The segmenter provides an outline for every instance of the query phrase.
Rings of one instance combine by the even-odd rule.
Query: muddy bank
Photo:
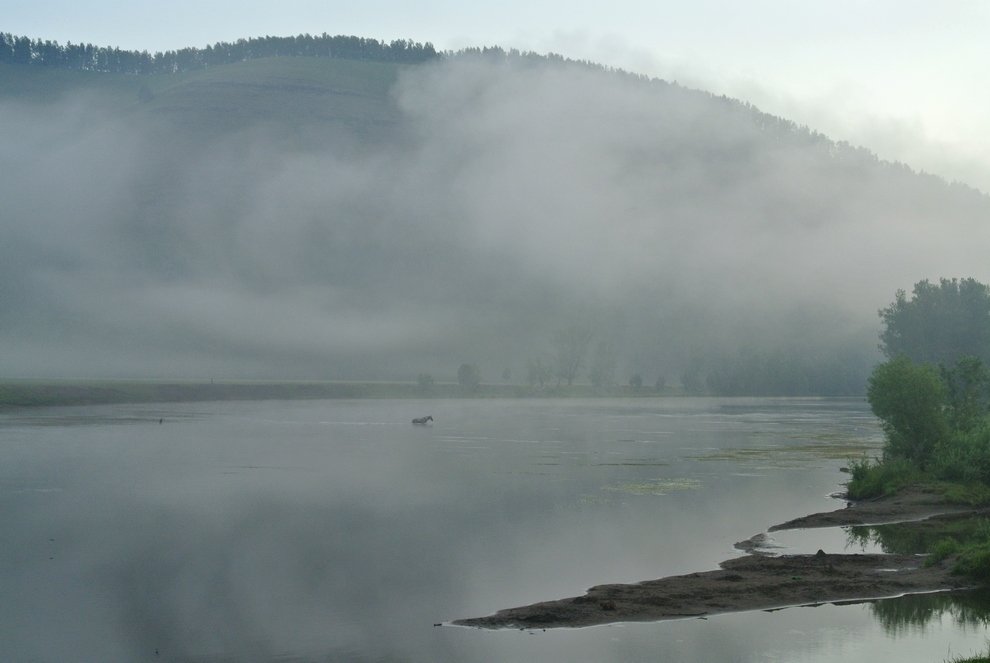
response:
[[[635,583],[593,586],[585,595],[502,610],[491,616],[456,620],[453,624],[486,628],[532,628],[579,627],[626,621],[650,621],[811,604],[866,600],[915,593],[960,589],[971,586],[971,582],[951,574],[952,558],[927,568],[922,555],[832,554],[771,556],[759,553],[758,536],[736,546],[753,554],[721,563],[720,569]],[[839,510],[809,516],[773,526],[772,530],[917,521],[936,515],[986,512],[948,504],[938,495],[915,490],[884,499],[856,503]]]
[[[644,621],[703,616],[720,613],[842,601],[862,600],[931,591],[968,587],[964,580],[950,574],[948,563],[925,568],[922,557],[911,555],[844,555],[818,554],[775,557],[750,555],[724,562],[719,570],[671,577],[634,584],[600,585],[592,588],[583,596],[539,603],[523,607],[506,609],[487,617],[458,620],[454,624],[486,628],[531,628],[578,627],[625,621]]]
[[[870,525],[887,524],[920,520],[942,515],[990,513],[988,507],[978,508],[950,503],[940,494],[910,487],[894,495],[868,500],[848,502],[846,507],[831,511],[809,515],[772,526],[769,531],[857,525]]]

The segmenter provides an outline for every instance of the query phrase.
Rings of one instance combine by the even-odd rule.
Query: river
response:
[[[879,428],[862,399],[643,399],[589,400],[374,400],[234,402],[23,409],[0,412],[0,659],[17,661],[677,661],[937,662],[986,649],[986,600],[939,596],[722,615],[707,618],[547,631],[486,631],[450,626],[449,621],[537,601],[582,594],[590,585],[641,580],[710,569],[739,553],[732,544],[796,516],[836,508],[847,459],[875,455],[881,443]],[[839,529],[773,534],[784,552],[860,552],[845,531]],[[412,426],[411,418],[433,415],[431,426]]]

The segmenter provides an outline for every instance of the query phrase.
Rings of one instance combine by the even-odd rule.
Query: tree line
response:
[[[925,280],[915,285],[911,299],[900,290],[894,303],[879,312],[884,324],[880,345],[889,360],[876,368],[869,380],[867,397],[885,432],[883,461],[875,465],[865,463],[856,468],[849,492],[855,497],[866,497],[892,491],[899,484],[923,476],[939,480],[990,485],[990,372],[987,368],[990,357],[990,287],[973,279],[941,279],[937,285]]]
[[[257,58],[293,56],[318,57],[403,63],[419,63],[438,58],[439,54],[431,43],[422,43],[399,39],[387,42],[353,36],[323,34],[315,36],[307,34],[285,37],[270,36],[218,43],[204,48],[186,48],[153,53],[67,42],[65,46],[53,40],[34,39],[0,32],[0,63],[31,65],[109,73],[146,74],[168,74],[195,70]]]
[[[990,355],[990,287],[972,279],[942,279],[936,284],[926,280],[916,284],[911,297],[899,290],[893,303],[879,312],[884,324],[880,347],[890,360],[878,366],[869,379],[867,398],[884,431],[883,457],[854,463],[847,495],[855,500],[893,494],[910,487],[943,499],[946,503],[985,508],[990,502],[990,373],[986,362]],[[952,560],[952,572],[990,584],[990,530],[984,517],[969,519],[974,525],[967,527],[964,519],[942,526],[922,538],[929,538],[926,566]]]

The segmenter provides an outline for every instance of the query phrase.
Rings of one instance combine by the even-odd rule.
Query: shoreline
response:
[[[6,409],[36,407],[221,401],[367,399],[406,399],[593,398],[650,398],[683,397],[684,393],[671,389],[660,391],[650,388],[634,389],[620,385],[603,391],[584,384],[538,387],[521,384],[499,383],[484,383],[469,391],[456,382],[438,381],[425,385],[408,381],[256,380],[219,379],[215,380],[67,379],[0,379],[0,410]]]
[[[974,583],[951,572],[953,558],[926,567],[924,554],[830,554],[820,550],[817,554],[772,556],[758,548],[762,533],[735,545],[748,554],[722,562],[716,570],[667,577],[630,584],[612,584],[593,586],[583,595],[500,610],[490,616],[453,620],[452,625],[490,629],[513,628],[529,629],[574,628],[622,622],[699,618],[726,613],[837,603],[855,603],[905,595],[971,589]],[[990,510],[949,504],[938,495],[918,490],[908,490],[890,497],[853,503],[845,508],[810,515],[770,527],[768,531],[877,524],[920,523],[990,513]]]

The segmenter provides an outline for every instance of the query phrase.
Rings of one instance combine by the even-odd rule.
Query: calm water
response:
[[[732,544],[790,518],[838,506],[828,495],[841,488],[843,458],[876,452],[880,432],[861,400],[643,400],[585,401],[311,401],[57,408],[0,413],[0,660],[29,661],[253,660],[306,661],[853,661],[940,661],[986,648],[985,599],[911,598],[876,603],[736,614],[689,620],[538,632],[477,630],[434,624],[530,602],[579,594],[594,583],[627,582],[708,569],[737,554]],[[841,529],[774,536],[786,551],[860,551]],[[432,427],[411,427],[410,418],[429,414],[437,420]]]

